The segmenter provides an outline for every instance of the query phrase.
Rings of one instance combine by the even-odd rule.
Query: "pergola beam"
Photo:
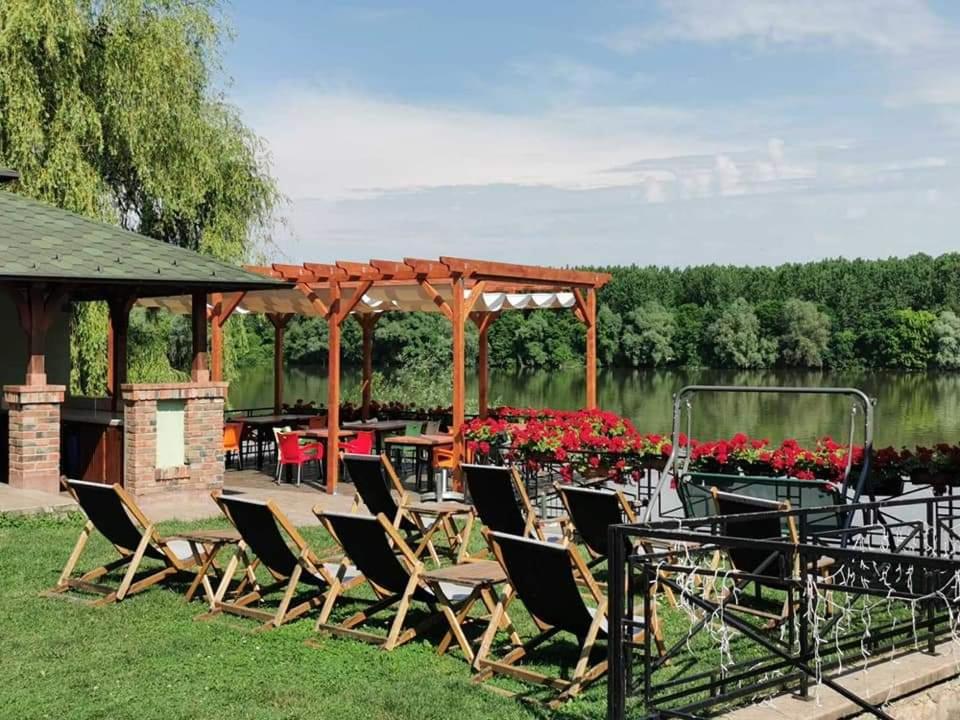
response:
[[[424,293],[439,309],[449,320],[455,321],[454,311],[452,308],[427,279],[418,280],[419,284]],[[461,301],[462,299],[462,284],[455,282],[453,283],[454,293],[454,299],[456,296],[456,288],[460,287]]]
[[[344,302],[342,307],[338,315],[338,323],[342,323],[354,310],[363,298],[363,297],[373,284],[373,280],[366,280],[355,288],[350,298]]]
[[[553,268],[500,262],[467,259],[441,256],[440,262],[449,268],[450,272],[473,278],[511,282],[528,280],[545,284],[558,283],[571,286],[590,287],[600,287],[609,282],[611,275],[604,273]]]

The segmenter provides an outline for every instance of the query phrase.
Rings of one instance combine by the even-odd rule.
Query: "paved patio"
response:
[[[351,483],[341,482],[335,495],[328,495],[316,479],[304,480],[300,487],[292,484],[275,485],[269,471],[245,470],[228,470],[225,475],[224,493],[240,493],[264,500],[272,498],[296,525],[304,525],[317,523],[312,508],[319,503],[327,511],[348,511],[353,501],[354,492]],[[0,482],[0,513],[21,514],[64,513],[77,509],[76,503],[65,493],[51,493],[13,488]],[[176,520],[195,520],[219,516],[220,512],[209,496],[203,494],[189,497],[166,498],[162,496],[145,499],[139,503],[148,516],[155,521]]]

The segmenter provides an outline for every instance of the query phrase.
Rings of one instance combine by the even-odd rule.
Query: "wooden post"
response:
[[[478,360],[477,366],[478,384],[478,398],[479,414],[481,418],[486,418],[488,414],[489,396],[489,344],[488,340],[489,328],[498,315],[493,313],[473,313],[472,317],[479,331]]]
[[[284,382],[283,373],[283,353],[284,331],[292,315],[286,314],[270,314],[266,316],[274,328],[274,356],[273,371],[274,377],[273,410],[274,414],[281,414]]]
[[[136,298],[132,296],[108,299],[109,319],[108,350],[108,392],[111,397],[111,406],[114,411],[119,411],[121,404],[121,387],[127,380],[129,316]]]
[[[373,358],[373,350],[374,330],[380,315],[372,314],[356,315],[361,325],[362,333],[363,362],[362,367],[362,401],[361,416],[363,420],[368,420],[370,416],[370,407],[372,392]]]
[[[326,466],[326,489],[329,494],[335,494],[338,482],[339,466],[339,441],[340,365],[341,346],[340,339],[340,283],[333,280],[330,284],[330,302],[327,315],[328,325],[328,391],[327,426],[328,432]]]
[[[211,379],[208,366],[207,331],[207,294],[202,291],[194,291],[192,295],[192,340],[193,358],[191,370],[191,375],[193,382],[207,382]]]
[[[57,305],[65,295],[63,288],[55,288],[47,292],[42,285],[32,284],[22,291],[10,290],[17,308],[20,325],[25,335],[27,348],[25,385],[45,385],[47,381],[45,369],[45,344],[47,332],[54,319]]]
[[[47,381],[45,369],[45,350],[46,332],[50,324],[46,319],[46,306],[42,290],[36,285],[31,285],[29,292],[29,307],[28,354],[26,380],[26,385],[45,385]]]
[[[465,320],[466,322],[463,276],[454,274],[451,286],[451,311],[453,351],[453,390],[452,407],[453,421],[454,487],[460,489],[460,465],[463,455],[463,427],[465,416]]]
[[[114,379],[115,353],[115,333],[113,320],[112,316],[113,312],[111,307],[107,331],[107,346],[106,391],[108,396],[114,397],[115,380]],[[116,407],[115,401],[111,406]]]
[[[223,295],[215,292],[211,297],[212,310],[210,316],[210,348],[211,356],[210,360],[211,380],[218,382],[223,381],[223,365],[224,359],[222,314],[223,310]]]
[[[586,409],[595,409],[597,405],[597,339],[596,316],[597,301],[595,288],[588,288],[586,302],[586,361],[585,365],[586,375]]]

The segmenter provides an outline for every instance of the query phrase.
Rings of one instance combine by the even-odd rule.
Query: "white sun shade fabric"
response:
[[[373,287],[365,294],[353,312],[359,313],[400,312],[439,312],[439,307],[416,285],[386,285]],[[497,312],[511,310],[554,309],[573,308],[576,303],[574,294],[568,291],[518,293],[484,292],[472,309],[476,312]],[[261,314],[283,314],[316,315],[321,314],[303,293],[293,288],[247,292],[237,310]],[[144,307],[159,307],[178,314],[190,314],[191,296],[174,296],[141,299],[138,304]],[[328,288],[319,288],[314,293],[327,306],[330,301],[330,293]],[[451,287],[447,285],[435,288],[447,303],[451,301]],[[348,299],[353,291],[348,287],[343,290],[342,296]]]

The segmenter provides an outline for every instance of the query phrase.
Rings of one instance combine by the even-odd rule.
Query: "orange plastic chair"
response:
[[[227,457],[232,453],[236,453],[239,469],[243,470],[243,459],[241,447],[241,443],[244,427],[244,423],[240,422],[229,422],[224,424],[223,449]]]
[[[328,419],[326,414],[310,417],[308,424],[308,428],[316,430],[317,429],[326,429],[328,425]]]

